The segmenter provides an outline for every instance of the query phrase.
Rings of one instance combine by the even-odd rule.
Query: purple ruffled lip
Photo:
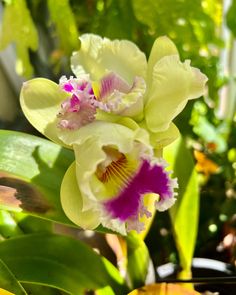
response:
[[[143,160],[136,174],[131,178],[120,192],[118,196],[108,201],[104,202],[104,206],[106,210],[111,216],[112,218],[116,218],[123,222],[134,216],[138,216],[138,213],[140,206],[141,199],[145,193],[153,193],[158,194],[161,200],[173,197],[173,189],[171,186],[171,181],[168,175],[168,172],[166,172],[161,164],[151,164],[148,160]]]

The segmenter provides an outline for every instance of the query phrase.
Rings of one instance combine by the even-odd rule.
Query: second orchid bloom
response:
[[[37,129],[54,142],[73,149],[75,153],[75,160],[65,175],[61,188],[61,201],[65,214],[75,223],[85,229],[95,229],[99,224],[125,235],[129,230],[144,231],[143,217],[151,218],[154,208],[161,211],[167,209],[174,204],[177,184],[176,180],[170,178],[169,173],[165,170],[166,165],[161,156],[162,148],[177,138],[179,132],[172,121],[182,110],[189,99],[197,98],[203,94],[207,78],[198,69],[191,67],[189,61],[181,62],[175,45],[166,37],[156,38],[147,63],[145,56],[134,43],[124,40],[111,40],[91,34],[81,35],[81,49],[72,56],[72,67],[75,77],[67,77],[63,76],[58,84],[46,79],[39,78],[28,81],[24,84],[21,94],[21,106],[27,118]]]

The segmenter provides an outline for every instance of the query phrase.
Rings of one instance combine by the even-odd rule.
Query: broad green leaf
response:
[[[194,163],[192,155],[186,147],[186,142],[182,137],[164,150],[164,157],[171,166],[174,171],[174,175],[178,178],[179,187],[177,200],[175,205],[169,210],[174,231],[176,244],[179,253],[180,263],[183,269],[182,276],[188,279],[191,274],[191,265],[195,247],[198,228],[199,206],[199,191],[198,187],[197,174],[194,167]]]
[[[128,248],[127,259],[128,263],[127,267],[129,279],[133,288],[135,288],[140,287],[144,285],[147,274],[149,262],[149,258],[150,259],[148,250],[143,240],[139,235],[134,232],[130,233],[129,233],[126,239],[127,243],[127,250]]]
[[[60,291],[54,288],[49,287],[36,284],[22,283],[22,285],[25,289],[28,294],[33,295],[66,295],[66,293]]]
[[[27,213],[47,219],[71,225],[72,223],[67,219],[61,207],[60,200],[60,185],[65,172],[73,160],[73,153],[47,140],[30,135],[17,132],[1,130],[0,133],[0,209],[4,209],[14,211]]]
[[[104,258],[100,256],[87,246],[81,242],[68,237],[50,234],[33,234],[10,239],[0,243],[0,256],[4,262],[12,271],[20,282],[34,283],[52,287],[62,290],[70,294],[77,295],[84,294],[84,290],[99,289],[109,286],[114,290],[115,294],[125,295],[127,292],[124,282],[116,268],[108,261]]]
[[[8,268],[0,258],[0,287],[0,294],[6,295],[9,293],[1,293],[3,291],[1,291],[3,289],[13,293],[17,295],[26,295],[27,293]]]
[[[8,46],[9,43],[14,42],[16,46],[17,56],[17,62],[16,69],[19,75],[22,75],[26,77],[30,77],[33,73],[33,69],[30,63],[28,49],[36,50],[38,46],[38,37],[37,32],[29,11],[25,0],[14,0],[12,1],[8,1],[5,6],[2,24],[2,28],[0,34],[0,50],[1,50]]]
[[[60,47],[64,50],[66,54],[71,55],[72,51],[78,49],[79,43],[78,34],[78,30],[76,24],[74,15],[70,7],[70,5],[69,0],[62,0],[58,1],[52,0],[48,0],[48,6],[51,18],[51,19],[55,24],[57,35],[59,39]]]

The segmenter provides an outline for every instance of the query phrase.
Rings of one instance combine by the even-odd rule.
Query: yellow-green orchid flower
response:
[[[81,36],[81,49],[73,55],[71,60],[73,73],[78,77],[89,74],[92,81],[96,81],[95,94],[101,102],[108,105],[108,111],[124,116],[128,116],[140,121],[143,119],[148,130],[153,133],[166,131],[170,126],[172,121],[182,110],[189,99],[197,98],[203,94],[207,77],[197,69],[190,66],[190,61],[181,62],[176,48],[172,41],[166,37],[157,38],[152,48],[149,58],[147,63],[145,56],[134,43],[126,40],[114,40],[114,41],[91,34],[86,34]],[[118,102],[119,108],[114,107],[115,102]]]
[[[123,234],[130,230],[142,231],[144,226],[142,219],[145,215],[149,219],[152,214],[146,204],[152,201],[157,210],[166,210],[175,202],[174,189],[177,185],[176,181],[169,178],[169,173],[165,171],[165,165],[162,159],[156,157],[164,146],[170,143],[177,136],[178,132],[172,120],[183,108],[188,100],[202,95],[207,78],[198,70],[191,67],[188,61],[182,63],[179,59],[177,50],[172,42],[166,37],[158,38],[154,44],[147,63],[145,55],[131,41],[119,40],[114,41],[91,34],[81,36],[81,49],[72,56],[72,69],[76,77],[62,77],[58,84],[46,79],[39,78],[26,82],[23,86],[20,99],[22,108],[29,121],[41,132],[55,142],[74,149],[76,160],[67,171],[61,186],[61,198],[62,206],[67,216],[75,223],[83,228],[92,229],[101,224]]]
[[[29,120],[36,128],[54,141],[58,142],[57,128],[70,130],[79,128],[96,120],[115,121],[121,117],[129,117],[133,119],[150,132],[152,144],[159,148],[161,148],[175,139],[178,135],[178,131],[172,121],[182,110],[189,99],[197,98],[203,94],[207,77],[197,69],[190,66],[190,61],[181,62],[176,48],[172,41],[166,37],[157,38],[153,46],[147,63],[145,56],[134,43],[126,40],[111,40],[92,34],[85,34],[80,37],[81,43],[81,49],[73,55],[71,60],[73,73],[77,76],[67,79],[64,75],[60,80],[59,85],[47,79],[36,79],[26,82],[21,95],[21,103],[23,111]]]
[[[176,180],[170,179],[169,172],[165,171],[165,164],[163,159],[155,157],[149,134],[146,130],[129,118],[124,118],[115,122],[108,122],[96,120],[88,121],[79,128],[62,128],[58,123],[58,112],[54,109],[61,109],[61,102],[67,108],[68,99],[63,91],[58,88],[57,84],[45,79],[35,79],[25,83],[21,93],[21,104],[26,115],[34,125],[38,129],[51,139],[58,143],[74,149],[76,161],[69,168],[64,177],[61,187],[61,203],[65,213],[74,223],[85,229],[95,229],[99,224],[125,235],[129,230],[143,231],[145,224],[142,219],[151,218],[154,208],[160,211],[168,209],[175,201],[175,194],[174,190],[177,185]]]
[[[142,217],[150,218],[152,215],[153,207],[160,211],[166,210],[175,203],[175,194],[174,190],[177,186],[176,179],[170,179],[169,174],[165,169],[166,166],[164,160],[154,156],[152,147],[149,143],[149,138],[148,134],[144,129],[138,128],[133,130],[122,125],[109,122],[96,121],[79,129],[68,132],[61,132],[60,139],[68,144],[72,145],[75,152],[76,161],[70,167],[64,177],[61,188],[61,202],[65,213],[73,222],[85,229],[95,229],[100,223],[104,226],[125,235],[129,230],[143,231],[145,225],[142,221]],[[152,207],[147,205],[151,203],[152,201]]]

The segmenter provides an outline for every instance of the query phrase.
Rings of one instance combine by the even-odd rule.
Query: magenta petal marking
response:
[[[67,92],[72,92],[74,89],[73,85],[69,82],[67,84],[66,82],[63,86],[63,89]]]
[[[159,194],[161,199],[168,198],[172,198],[173,192],[168,174],[160,164],[150,164],[147,160],[143,160],[138,172],[136,174],[129,182],[127,186],[121,190],[120,194],[115,198],[104,203],[106,210],[110,213],[113,218],[117,218],[121,220],[121,221],[125,221],[129,218],[137,215],[139,209],[141,197],[146,193],[154,193]]]
[[[70,100],[70,106],[71,108],[75,108],[80,102],[79,98],[75,95],[72,95],[71,99]]]
[[[123,93],[127,93],[129,92],[131,87],[121,78],[117,75],[113,73],[109,73],[107,76],[103,77],[101,81],[100,96],[101,99],[108,97],[110,95],[116,90]]]

